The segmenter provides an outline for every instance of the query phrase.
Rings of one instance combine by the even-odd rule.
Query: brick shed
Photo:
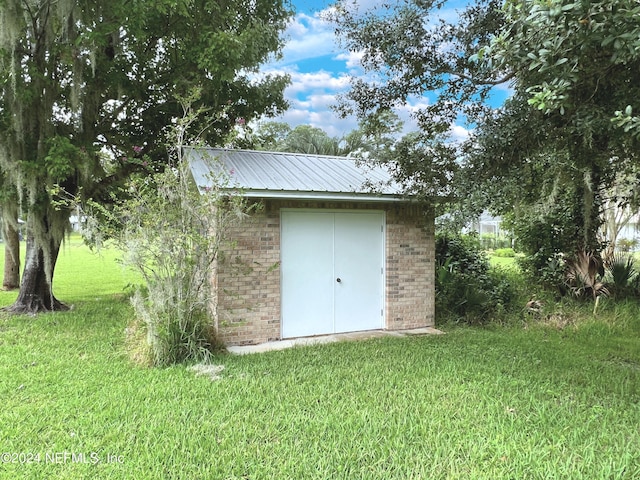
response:
[[[362,166],[352,159],[343,157],[205,148],[187,148],[186,152],[196,184],[203,190],[211,182],[209,173],[225,169],[231,176],[232,186],[240,188],[249,200],[261,203],[262,207],[225,235],[234,242],[218,264],[214,278],[216,326],[220,339],[227,345],[255,344],[279,339],[368,330],[402,330],[434,325],[434,215],[401,195],[385,169]]]

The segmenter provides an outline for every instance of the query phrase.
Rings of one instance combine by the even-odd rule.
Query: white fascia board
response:
[[[322,192],[279,191],[269,190],[260,191],[260,190],[243,191],[243,196],[247,198],[284,199],[309,200],[325,200],[348,201],[379,202],[408,202],[407,198],[395,195],[385,194],[381,195],[350,193]]]

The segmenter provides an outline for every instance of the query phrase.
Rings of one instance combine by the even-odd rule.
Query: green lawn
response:
[[[55,292],[61,300],[74,304],[74,311],[31,317],[0,317],[0,478],[67,479],[309,479],[640,479],[640,320],[637,305],[603,302],[597,320],[575,309],[565,313],[574,316],[579,326],[561,329],[531,323],[525,328],[447,328],[447,335],[410,338],[391,338],[316,346],[242,357],[219,354],[214,362],[225,367],[218,381],[196,376],[184,366],[149,370],[131,365],[124,352],[124,330],[132,312],[121,291],[131,279],[113,261],[114,251],[97,258],[72,241],[56,272]],[[0,304],[9,304],[15,294],[1,294]]]
[[[86,247],[81,237],[74,233],[62,246],[55,271],[54,288],[55,295],[65,302],[72,304],[79,301],[88,300],[103,300],[105,296],[111,296],[115,294],[123,294],[126,287],[140,280],[131,271],[127,271],[117,263],[120,253],[113,249],[106,248],[94,253]],[[0,290],[0,304],[8,304],[17,296],[17,292],[4,292]],[[4,244],[0,242],[0,275],[3,271],[4,263]],[[21,255],[24,260],[25,243],[21,242]],[[23,261],[20,267],[25,267]]]
[[[515,257],[503,257],[489,256],[489,261],[492,266],[498,266],[512,268],[516,268],[517,266],[515,262]]]
[[[500,257],[492,255],[489,252],[488,257],[491,266],[497,266],[507,268],[511,268],[516,269],[518,268],[515,257]]]

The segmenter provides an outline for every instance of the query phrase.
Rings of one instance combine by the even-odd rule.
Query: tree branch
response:
[[[458,77],[462,79],[467,80],[475,84],[480,85],[488,85],[495,86],[503,84],[516,77],[516,72],[514,71],[511,72],[502,77],[495,80],[481,80],[477,79],[472,76],[457,72],[451,71],[450,75]]]

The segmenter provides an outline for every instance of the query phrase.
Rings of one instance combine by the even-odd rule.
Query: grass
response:
[[[515,258],[511,257],[503,257],[489,256],[489,261],[492,266],[498,266],[510,268],[516,268],[517,266],[515,262]]]
[[[196,376],[185,366],[149,370],[131,365],[124,351],[124,330],[132,311],[121,291],[129,280],[111,260],[116,253],[107,251],[102,258],[91,256],[83,247],[71,244],[56,274],[55,290],[60,299],[75,304],[74,311],[31,317],[0,316],[0,452],[28,454],[0,466],[0,478],[97,479],[265,479],[269,478],[405,479],[640,479],[640,324],[635,303],[604,302],[598,318],[589,317],[586,309],[570,304],[562,305],[563,329],[549,321],[530,321],[525,327],[446,328],[448,334],[440,336],[383,339],[316,346],[242,357],[219,354],[214,362],[225,367],[218,381]],[[9,304],[14,294],[3,294],[0,303]]]
[[[131,284],[139,281],[136,275],[118,265],[116,261],[121,254],[113,249],[105,248],[96,253],[89,250],[85,245],[81,237],[77,234],[72,234],[65,242],[61,249],[56,266],[54,282],[54,294],[66,303],[88,300],[102,300],[106,297],[122,293]],[[11,303],[17,296],[17,292],[5,292],[0,289],[0,304],[5,305]],[[4,270],[4,244],[0,242],[0,273]],[[21,242],[21,258],[24,259],[25,242]],[[24,260],[20,268],[24,267]]]
[[[516,257],[500,257],[492,255],[488,255],[490,265],[503,267],[517,269]]]

